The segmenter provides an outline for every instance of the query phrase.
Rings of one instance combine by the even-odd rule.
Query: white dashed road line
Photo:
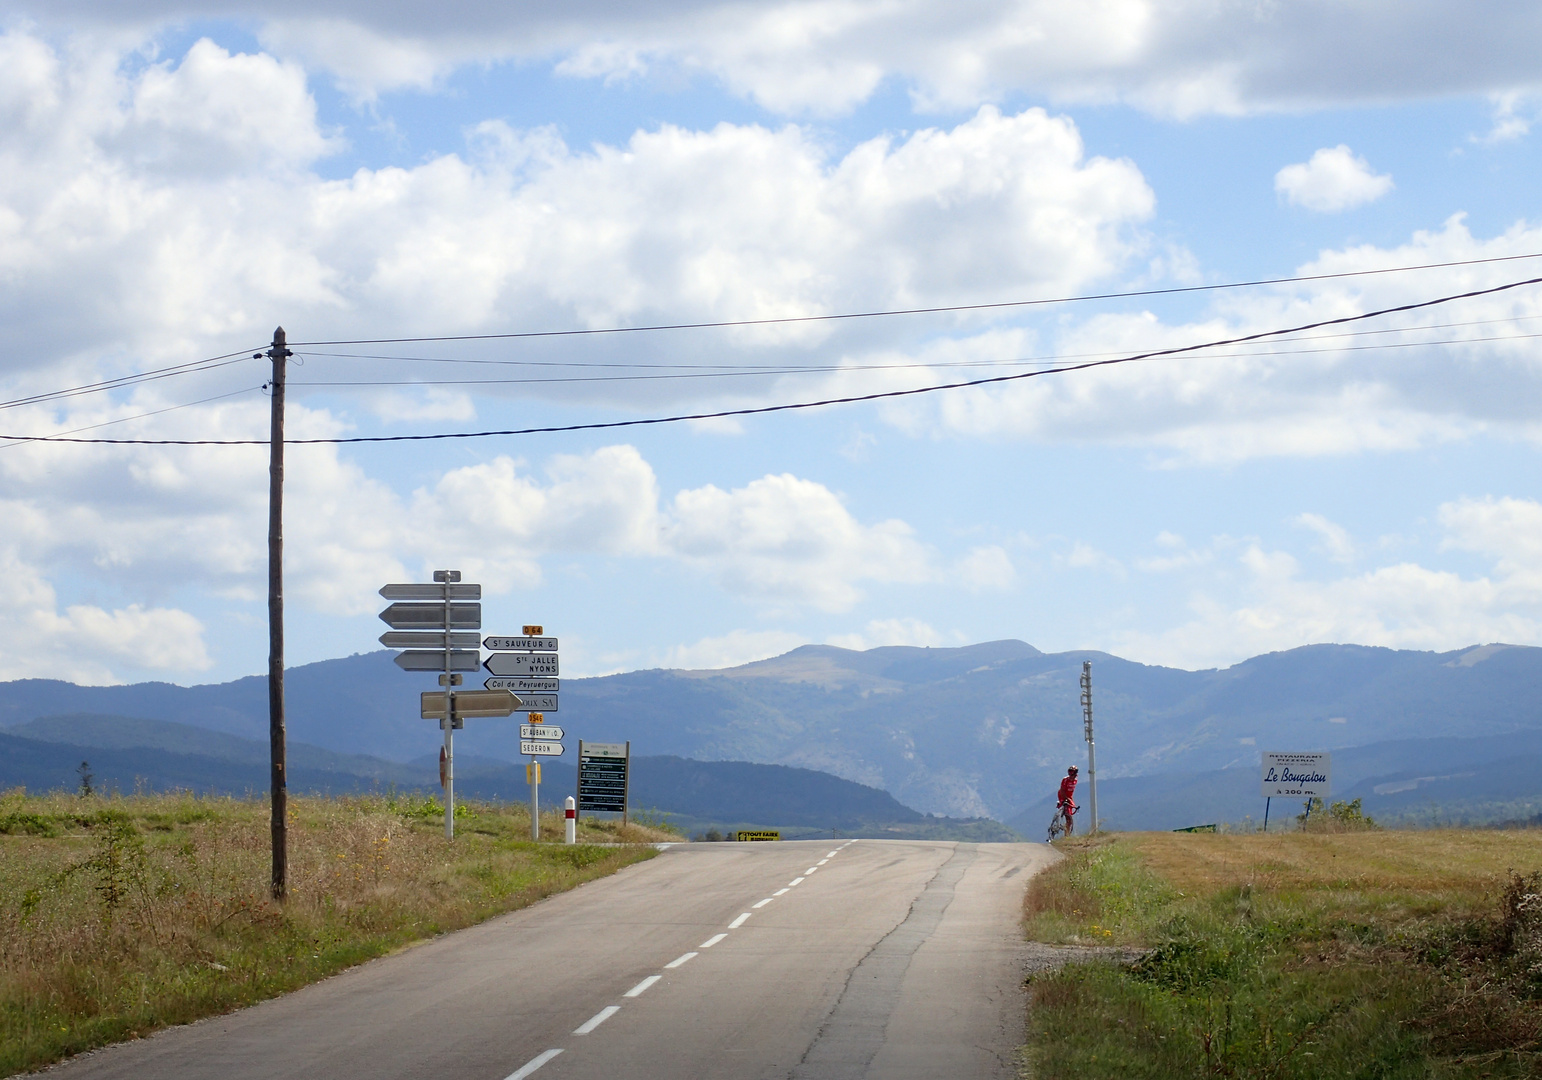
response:
[[[509,1076],[505,1080],[524,1080],[552,1059],[564,1052],[561,1048],[547,1050],[530,1061]]]
[[[639,996],[653,985],[661,980],[662,976],[658,975],[650,975],[626,992],[623,996],[627,998],[635,998]]]
[[[606,1006],[572,1033],[576,1035],[586,1035],[592,1032],[604,1022],[621,1010],[619,1006]]]
[[[803,876],[798,877],[770,896],[752,905],[752,910],[762,908],[803,882],[854,840],[849,840],[827,855],[816,865],[806,870]],[[505,1080],[524,1080],[564,1051],[562,1047],[546,1050],[509,1076]],[[610,1005],[602,1009],[572,1033],[576,1035],[589,1035],[603,1023],[620,1011],[620,1006]],[[623,998],[637,998],[662,979],[662,975],[649,975],[623,994]],[[663,966],[666,970],[677,969],[699,955],[698,951],[690,951]],[[728,933],[717,933],[701,944],[697,949],[708,949],[728,938]],[[751,917],[752,911],[740,914],[727,925],[729,930],[741,928]]]

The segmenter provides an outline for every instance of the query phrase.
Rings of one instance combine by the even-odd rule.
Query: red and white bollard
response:
[[[565,844],[576,844],[576,802],[574,796],[568,796],[565,802]]]

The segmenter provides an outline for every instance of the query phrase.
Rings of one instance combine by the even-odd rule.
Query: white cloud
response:
[[[1446,533],[1445,546],[1484,554],[1495,558],[1495,569],[1502,583],[1506,597],[1514,602],[1529,605],[1542,604],[1542,505],[1532,500],[1511,497],[1464,499],[1442,505],[1438,518]]]
[[[1006,551],[996,544],[973,548],[954,568],[949,576],[973,592],[1009,590],[1015,583],[1017,576],[1015,567]]]
[[[1490,145],[1518,140],[1529,133],[1534,117],[1530,114],[1535,112],[1535,93],[1525,93],[1518,91],[1509,91],[1492,95],[1493,107],[1493,120],[1489,131],[1480,136],[1473,136],[1472,141],[1483,144]]]
[[[86,684],[108,684],[121,681],[121,670],[193,672],[212,666],[204,644],[202,623],[186,612],[169,608],[145,608],[135,603],[112,611],[89,604],[74,604],[59,612],[55,590],[35,567],[20,561],[13,548],[0,551],[0,679],[35,678],[45,674]]]
[[[811,604],[828,611],[847,611],[859,598],[861,581],[923,583],[934,576],[929,549],[915,539],[911,526],[895,519],[866,526],[855,520],[837,495],[817,483],[786,474],[770,475],[728,492],[711,485],[678,493],[671,504],[663,542],[673,555],[707,570],[729,589],[780,603]]]
[[[1297,515],[1292,521],[1297,524],[1314,532],[1319,536],[1323,547],[1332,560],[1343,563],[1350,563],[1355,559],[1356,548],[1346,529],[1318,514],[1308,512]]]
[[[1326,0],[1261,5],[1250,0],[1104,0],[1075,4],[1051,0],[961,0],[943,6],[926,0],[774,0],[748,7],[719,0],[591,4],[579,11],[554,5],[489,5],[483,0],[447,0],[433,5],[373,4],[360,0],[253,0],[234,9],[258,24],[267,47],[329,69],[362,98],[395,87],[433,87],[457,66],[509,59],[556,63],[573,77],[627,80],[703,75],[773,110],[841,113],[868,99],[887,80],[900,80],[923,107],[966,108],[1021,92],[1066,101],[1124,102],[1162,114],[1242,113],[1497,92],[1536,85],[1533,12],[1519,0],[1474,8],[1447,0],[1411,5],[1378,0],[1347,4]],[[232,12],[230,5],[209,0],[49,0],[6,0],[0,10],[16,16],[101,24],[180,24]]]
[[[1288,202],[1316,212],[1331,213],[1350,209],[1379,199],[1394,188],[1392,178],[1388,175],[1374,173],[1365,158],[1355,156],[1347,145],[1318,149],[1308,162],[1289,165],[1279,170],[1275,178],[1275,190]]]
[[[364,405],[376,418],[388,423],[438,421],[451,421],[466,422],[475,419],[477,409],[471,396],[462,391],[453,391],[435,387],[429,387],[417,392],[396,390],[370,395],[364,399]]]
[[[831,636],[826,640],[829,645],[860,651],[887,646],[939,647],[945,643],[945,637],[927,623],[916,618],[901,617],[869,621],[862,631]]]
[[[1076,569],[1100,571],[1122,579],[1125,574],[1124,568],[1118,559],[1082,541],[1077,541],[1072,544],[1070,552],[1058,557],[1065,566]]]
[[[882,414],[900,429],[916,436],[940,430],[966,438],[1019,437],[1041,442],[1101,443],[1152,448],[1161,464],[1216,464],[1269,456],[1317,457],[1371,451],[1404,450],[1461,440],[1489,431],[1534,441],[1542,437],[1542,354],[1533,335],[1542,311],[1542,291],[1533,286],[1284,339],[961,391],[887,407]],[[1242,293],[1217,301],[1210,316],[1182,325],[1167,324],[1149,312],[1100,316],[1065,324],[1056,343],[1035,353],[1085,358],[1133,355],[1384,309],[1516,281],[1529,272],[1500,263],[1457,270],[1381,274]],[[1416,232],[1407,243],[1390,249],[1366,245],[1326,252],[1297,270],[1302,275],[1332,274],[1496,257],[1531,255],[1542,249],[1542,226],[1523,222],[1490,239],[1475,238],[1457,214],[1437,230]],[[950,347],[960,355],[989,353],[964,338]]]
[[[338,145],[319,125],[302,70],[264,55],[234,55],[202,40],[179,59],[136,68],[119,52],[84,38],[59,50],[21,29],[0,35],[0,222],[0,322],[9,373],[86,371],[106,354],[114,371],[170,357],[178,361],[266,340],[278,312],[292,341],[798,315],[1070,291],[1115,272],[1141,251],[1155,197],[1132,163],[1087,156],[1075,124],[1037,108],[1007,116],[988,106],[954,127],[872,139],[837,157],[817,129],[721,124],[702,132],[665,125],[615,144],[574,150],[550,130],[520,131],[489,121],[471,131],[467,151],[404,168],[361,169],[345,179],[323,180],[309,166]],[[476,377],[532,376],[503,392],[608,401],[634,409],[662,401],[741,394],[742,379],[579,382],[517,365],[568,359],[529,342],[504,370],[475,367]],[[629,362],[721,360],[724,345],[799,365],[829,363],[812,345],[840,339],[842,326],[736,330],[679,341],[628,341]],[[292,383],[357,377],[358,363],[311,352]],[[402,379],[454,369],[405,364],[388,368]],[[593,344],[580,361],[604,360],[619,345]],[[493,359],[466,344],[460,359]],[[757,378],[752,396],[775,386]]]
[[[1406,561],[1335,579],[1312,580],[1303,576],[1295,558],[1285,551],[1268,551],[1255,542],[1245,546],[1233,567],[1241,573],[1240,596],[1217,595],[1225,586],[1218,580],[1193,592],[1189,605],[1191,619],[1163,631],[1124,633],[1115,642],[1120,654],[1147,662],[1192,667],[1227,665],[1253,655],[1314,643],[1333,642],[1448,651],[1478,642],[1542,643],[1542,504],[1525,499],[1461,499],[1441,506],[1438,515],[1447,545],[1493,557],[1492,573],[1472,578]]]
[[[794,633],[776,630],[751,631],[738,629],[721,636],[703,638],[693,644],[677,646],[670,650],[664,663],[666,667],[699,670],[732,667],[783,654],[806,643],[806,639]]]

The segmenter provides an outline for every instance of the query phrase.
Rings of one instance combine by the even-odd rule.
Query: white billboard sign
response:
[[[1262,793],[1264,797],[1315,797],[1326,798],[1330,792],[1330,754],[1323,752],[1264,752],[1262,756]]]

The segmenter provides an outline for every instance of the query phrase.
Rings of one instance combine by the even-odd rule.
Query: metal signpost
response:
[[[1305,797],[1308,816],[1313,798],[1325,798],[1330,794],[1331,780],[1331,754],[1324,752],[1264,752],[1262,756],[1262,794],[1267,799],[1263,830],[1267,830],[1271,797]]]
[[[558,711],[558,639],[543,636],[543,627],[526,625],[519,637],[489,637],[481,642],[481,585],[461,582],[459,570],[434,571],[434,583],[393,584],[382,587],[379,594],[393,602],[379,617],[393,629],[379,638],[383,645],[401,650],[394,662],[406,671],[437,671],[442,691],[422,693],[420,713],[424,719],[438,719],[445,734],[440,757],[441,783],[445,792],[445,837],[454,836],[453,732],[468,718],[507,716],[516,711],[529,712],[529,723],[521,727],[521,753],[532,757],[526,776],[531,786],[532,838],[539,841],[539,800],[540,766],[537,757],[562,755],[562,728],[543,725],[543,711]],[[491,650],[521,650],[517,652],[494,652],[485,665],[494,678],[487,679],[482,690],[455,690],[464,681],[461,673],[482,668],[481,646]]]
[[[518,698],[503,690],[496,699],[487,690],[458,693],[453,688],[461,684],[463,677],[459,672],[477,670],[480,660],[477,635],[457,632],[481,630],[481,585],[462,582],[459,570],[435,570],[433,583],[388,584],[379,590],[381,596],[393,602],[379,616],[393,629],[379,638],[386,647],[406,649],[394,658],[399,667],[409,671],[438,671],[443,693],[423,694],[420,714],[425,718],[438,718],[445,733],[440,758],[441,781],[445,792],[445,836],[454,838],[453,734],[467,716],[504,716],[518,708]]]
[[[1081,702],[1084,713],[1084,734],[1088,749],[1088,766],[1090,826],[1089,832],[1096,833],[1098,826],[1095,757],[1095,747],[1093,725],[1091,661],[1084,661],[1081,679]]]
[[[623,826],[627,821],[627,809],[629,790],[629,743],[599,743],[580,740],[577,800],[579,811],[586,808],[592,811],[619,812],[623,817]]]
[[[544,626],[525,625],[521,636],[502,637],[488,636],[481,644],[492,653],[482,665],[493,677],[484,681],[485,692],[519,691],[521,704],[517,708],[529,712],[528,723],[521,728],[521,754],[532,757],[527,772],[531,788],[531,821],[532,839],[539,840],[539,798],[540,768],[536,757],[559,756],[564,752],[561,728],[543,725],[544,712],[558,712],[558,638],[544,636]]]

